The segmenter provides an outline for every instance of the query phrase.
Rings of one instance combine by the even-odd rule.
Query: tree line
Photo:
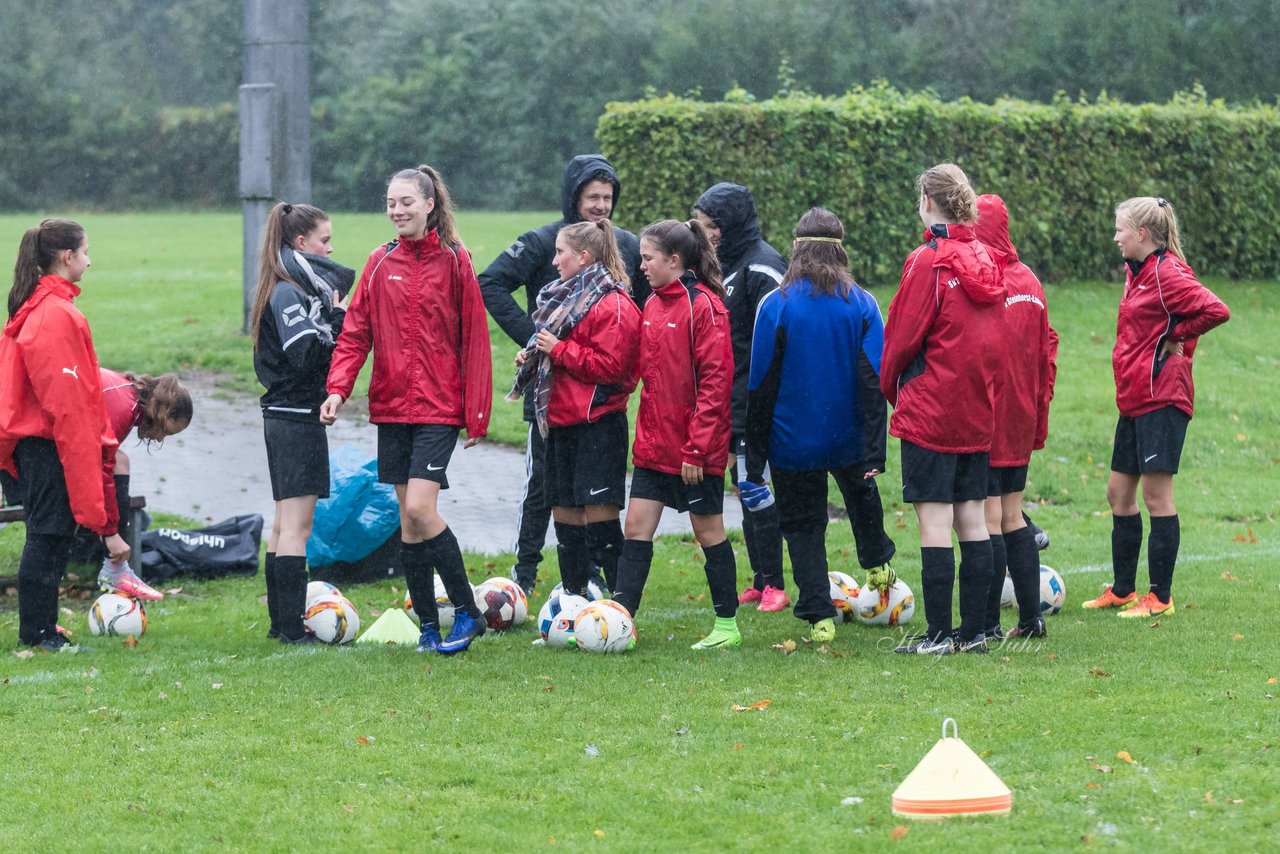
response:
[[[1280,52],[1274,49],[1280,6],[1271,0],[1087,0],[1048,4],[1034,0],[798,0],[597,0],[311,0],[313,190],[316,201],[335,209],[377,209],[384,177],[395,168],[430,161],[446,174],[462,206],[470,208],[557,208],[560,168],[569,155],[597,148],[594,131],[606,104],[667,92],[708,100],[760,98],[796,91],[832,96],[881,79],[902,90],[931,90],[943,98],[990,102],[1003,95],[1047,103],[1058,91],[1134,102],[1161,101],[1201,83],[1211,99],[1274,103],[1280,88]],[[127,208],[172,204],[233,205],[237,199],[236,90],[242,74],[242,4],[225,0],[29,0],[0,9],[0,208],[27,210],[74,204]]]

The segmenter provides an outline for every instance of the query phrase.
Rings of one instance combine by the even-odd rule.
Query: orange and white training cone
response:
[[[970,747],[958,738],[958,732],[955,720],[948,718],[943,721],[942,737],[903,781],[892,796],[892,814],[915,820],[934,821],[954,816],[977,815],[1002,815],[1011,812],[1012,795],[1010,790]],[[947,724],[952,728],[952,737],[947,737]]]

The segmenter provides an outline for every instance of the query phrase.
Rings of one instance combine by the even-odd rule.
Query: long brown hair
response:
[[[1163,198],[1155,197],[1133,197],[1117,205],[1115,211],[1116,216],[1125,220],[1133,229],[1146,228],[1157,249],[1162,249],[1173,255],[1185,264],[1186,260],[1183,254],[1180,240],[1177,217],[1171,204]]]
[[[664,220],[650,224],[640,233],[640,239],[647,239],[658,247],[662,253],[668,256],[679,256],[686,269],[694,271],[698,279],[723,300],[728,297],[722,282],[722,275],[715,249],[704,226],[696,219],[686,221]]]
[[[294,282],[285,269],[280,258],[281,248],[292,245],[297,237],[308,235],[329,218],[322,209],[308,204],[277,203],[268,215],[261,247],[258,279],[250,319],[250,326],[255,353],[258,352],[262,319],[275,286],[281,280],[301,287],[301,283]]]
[[[124,376],[134,387],[142,412],[138,425],[139,433],[145,432],[152,434],[163,431],[169,421],[189,424],[193,416],[193,402],[189,393],[173,373],[156,376],[126,372]]]
[[[450,193],[439,174],[433,167],[424,164],[414,169],[404,169],[393,174],[388,181],[388,185],[395,180],[411,181],[415,183],[423,197],[435,200],[435,204],[427,219],[427,230],[436,229],[442,244],[453,246],[462,243],[456,226],[454,210]]]
[[[559,234],[564,237],[566,245],[574,252],[586,251],[606,269],[612,279],[630,291],[630,280],[618,249],[611,222],[606,218],[598,222],[585,221],[568,225],[562,228]]]
[[[922,195],[930,198],[947,221],[959,224],[974,223],[978,216],[976,195],[966,175],[960,167],[951,163],[942,163],[934,166],[924,172],[917,178],[916,189]]]
[[[848,255],[842,244],[844,233],[843,225],[837,216],[824,208],[816,207],[806,212],[798,221],[794,232],[796,243],[788,268],[780,286],[784,291],[792,284],[803,279],[810,280],[818,292],[827,295],[837,295],[847,300],[849,293],[856,284],[848,269]]]
[[[8,299],[8,314],[11,319],[33,293],[41,276],[49,274],[56,262],[59,253],[66,250],[75,251],[81,246],[85,238],[85,232],[82,226],[76,222],[62,219],[45,219],[38,226],[27,229],[21,239],[15,264],[13,282]]]

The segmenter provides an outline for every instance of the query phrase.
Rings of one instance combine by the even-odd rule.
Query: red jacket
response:
[[[136,388],[123,374],[101,367],[100,373],[105,410],[114,435],[121,444],[142,418],[142,408],[139,402]]]
[[[889,433],[929,450],[951,454],[989,452],[994,430],[994,378],[998,365],[1000,332],[996,308],[1005,293],[994,262],[969,225],[939,224],[924,233],[927,242],[906,258],[900,286],[891,303],[887,319],[880,380],[884,396],[894,406]]]
[[[373,423],[408,423],[464,426],[471,438],[486,436],[492,398],[492,369],[487,319],[470,256],[464,247],[443,247],[434,228],[419,240],[398,239],[372,251],[355,290],[332,359],[326,390],[349,399],[358,374],[371,349],[375,360],[368,394],[370,418]]]
[[[566,338],[555,345],[549,353],[553,367],[546,422],[552,427],[562,427],[596,421],[603,416],[627,408],[629,395],[636,387],[641,324],[641,315],[631,298],[620,290],[602,297],[574,327]]]
[[[1140,263],[1130,261],[1123,294],[1119,305],[1113,361],[1117,405],[1121,416],[1134,417],[1168,406],[1175,406],[1191,417],[1193,413],[1194,389],[1192,378],[1192,360],[1198,336],[1229,320],[1229,310],[1219,298],[1197,281],[1191,268],[1170,254],[1155,252]],[[1159,351],[1166,338],[1183,343],[1183,354],[1159,359]]]
[[[1007,209],[1002,199],[995,195],[984,195],[978,198],[979,219],[976,228],[976,236],[986,246],[1002,276],[1005,293],[1000,313],[1001,331],[999,341],[1001,348],[999,370],[995,379],[995,426],[989,464],[994,467],[1014,467],[1028,465],[1032,451],[1042,448],[1047,437],[1049,408],[1056,376],[1057,335],[1049,323],[1043,287],[1033,272],[1021,262],[1009,234]]]
[[[0,340],[0,467],[17,477],[13,454],[18,440],[32,436],[54,441],[63,469],[73,517],[78,524],[103,536],[118,533],[118,516],[113,481],[114,453],[118,443],[106,416],[97,359],[87,321],[72,301],[82,292],[78,286],[58,276],[43,276],[30,297],[4,327]]]
[[[637,418],[633,455],[633,465],[679,475],[684,463],[702,467],[706,476],[723,476],[727,461],[731,426],[731,398],[734,367],[728,313],[721,300],[689,275],[653,290],[644,307],[639,358],[643,388]]]

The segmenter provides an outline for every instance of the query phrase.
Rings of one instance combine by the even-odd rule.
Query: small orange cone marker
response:
[[[943,721],[942,737],[903,781],[892,796],[892,813],[915,820],[937,821],[951,816],[1007,814],[1011,811],[1012,795],[1009,789],[970,747],[958,738],[958,732],[955,720],[948,718]],[[947,738],[947,724],[951,724],[952,736]]]

